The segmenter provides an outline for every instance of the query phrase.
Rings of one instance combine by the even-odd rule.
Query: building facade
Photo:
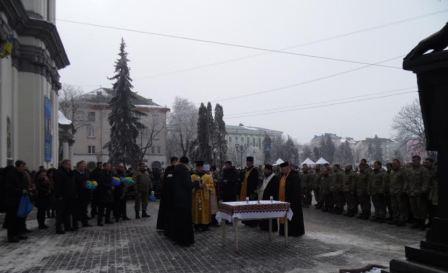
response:
[[[232,161],[236,165],[242,167],[245,163],[245,158],[248,156],[253,156],[255,165],[260,165],[264,164],[264,153],[263,140],[267,134],[271,139],[282,137],[283,132],[257,127],[244,126],[243,123],[237,126],[233,125],[226,125],[226,131],[227,133],[226,138],[228,149],[227,154],[227,158]]]
[[[11,164],[18,159],[25,160],[30,168],[34,169],[41,165],[48,167],[58,165],[58,91],[61,87],[58,71],[70,64],[55,24],[55,0],[0,0],[0,40],[2,51],[0,59],[0,166]],[[10,54],[4,51],[6,43],[13,46]]]
[[[74,143],[71,149],[71,158],[75,163],[81,160],[97,162],[107,162],[109,159],[109,153],[107,145],[110,139],[110,126],[108,118],[111,111],[109,107],[109,102],[113,95],[113,90],[106,88],[101,88],[80,96],[78,102],[78,109],[75,117],[73,121],[76,128],[76,132],[74,136]],[[142,117],[141,121],[147,128],[142,130],[137,140],[137,144],[141,147],[144,152],[144,160],[148,165],[156,167],[162,167],[166,166],[166,140],[167,136],[166,123],[166,117],[169,109],[158,105],[151,100],[137,95],[137,99],[134,103],[139,111],[147,115]]]

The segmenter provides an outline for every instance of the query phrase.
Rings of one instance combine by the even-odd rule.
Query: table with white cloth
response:
[[[272,240],[272,219],[284,219],[284,232],[285,244],[287,243],[288,235],[288,220],[292,220],[293,213],[288,202],[285,202],[273,200],[261,200],[259,201],[249,201],[227,202],[221,202],[219,205],[218,211],[216,215],[216,220],[222,225],[222,239],[224,244],[226,240],[226,223],[221,223],[225,220],[233,224],[235,240],[235,250],[239,250],[238,242],[239,238],[238,231],[238,221],[269,219],[269,239]]]

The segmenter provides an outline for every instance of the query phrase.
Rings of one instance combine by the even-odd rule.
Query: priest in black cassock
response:
[[[290,202],[290,207],[293,213],[293,218],[289,221],[288,219],[288,236],[292,236],[296,237],[301,236],[305,233],[303,218],[302,206],[302,202],[301,183],[299,173],[291,168],[288,162],[283,162],[285,163],[280,164],[281,172],[281,177],[279,183],[279,200],[281,201]],[[284,235],[284,219],[280,219],[280,235]]]
[[[172,212],[170,216],[170,237],[174,242],[182,246],[191,246],[194,242],[194,234],[192,220],[192,190],[193,186],[190,169],[188,166],[189,161],[187,157],[181,157],[179,163],[174,168],[174,175],[172,193],[173,193],[172,206]]]
[[[264,178],[258,190],[258,200],[271,200],[271,196],[273,200],[278,200],[279,180],[281,179],[277,176],[273,170],[273,166],[269,164],[264,164]],[[269,231],[269,220],[260,220],[259,225],[262,230]],[[277,220],[272,220],[272,231],[277,231]]]
[[[156,226],[158,230],[163,230],[167,237],[169,233],[168,224],[169,214],[171,213],[172,207],[172,187],[174,180],[174,168],[177,163],[178,159],[177,157],[172,157],[170,160],[171,165],[166,168],[164,174],[161,186],[161,193],[159,207],[157,222],[157,226]]]

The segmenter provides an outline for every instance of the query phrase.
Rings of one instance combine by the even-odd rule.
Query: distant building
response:
[[[260,165],[264,163],[263,140],[267,134],[272,139],[279,137],[282,137],[283,132],[264,128],[247,126],[241,124],[237,126],[233,125],[226,125],[226,133],[227,131],[226,139],[228,148],[227,157],[230,160],[237,166],[244,166],[246,156],[253,156],[255,161],[255,165]]]
[[[56,9],[54,0],[0,0],[0,142],[0,166],[10,165],[17,159],[25,160],[30,169],[36,169],[42,165],[46,167],[58,166],[58,90],[61,88],[59,70],[69,65],[69,61],[55,25]]]
[[[113,89],[101,88],[80,96],[79,101],[80,108],[76,115],[76,119],[81,125],[75,135],[72,156],[74,162],[81,160],[99,162],[105,162],[109,160],[109,152],[106,146],[110,139],[110,126],[108,118],[111,111],[109,107],[109,102],[113,95]],[[144,159],[149,166],[166,166],[166,140],[167,136],[166,123],[166,118],[169,108],[161,106],[155,103],[150,99],[137,95],[137,99],[134,102],[138,110],[147,114],[141,121],[147,128],[141,132],[137,140],[137,144],[141,147],[145,147],[151,139],[151,133],[156,131],[157,135],[152,138],[153,143],[147,150],[145,154]]]

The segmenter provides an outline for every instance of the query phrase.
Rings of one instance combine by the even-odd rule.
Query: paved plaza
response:
[[[86,272],[260,272],[304,272],[309,273],[336,272],[341,268],[350,268],[363,266],[370,263],[387,265],[390,259],[404,257],[404,245],[418,243],[424,236],[424,232],[361,220],[325,213],[312,208],[304,209],[306,235],[301,238],[290,238],[287,248],[282,238],[276,237],[270,243],[267,234],[256,229],[240,227],[240,253],[235,253],[233,246],[233,233],[229,228],[226,247],[221,246],[221,233],[219,228],[212,228],[211,231],[196,234],[196,244],[189,248],[178,247],[156,231],[155,226],[157,211],[157,203],[150,203],[152,218],[135,220],[98,227],[83,228],[77,232],[63,235],[55,235],[53,229],[42,231],[36,229],[37,224],[32,219],[27,225],[34,231],[29,234],[29,239],[19,244],[6,244],[4,230],[0,232],[0,273],[31,272],[59,272],[63,273]],[[129,214],[133,216],[131,204],[128,204]]]

